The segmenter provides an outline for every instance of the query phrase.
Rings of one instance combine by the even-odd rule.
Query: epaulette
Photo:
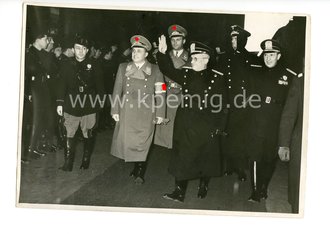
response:
[[[262,66],[263,65],[254,64],[250,64],[251,67],[256,67],[261,68]]]
[[[213,72],[219,75],[223,76],[224,74],[214,69],[212,69],[212,73]]]
[[[296,73],[288,68],[286,68],[286,70],[295,76],[297,76],[297,73]]]

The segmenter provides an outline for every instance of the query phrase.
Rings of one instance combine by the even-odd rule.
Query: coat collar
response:
[[[150,62],[146,60],[146,61],[140,69],[138,69],[134,62],[129,62],[127,65],[125,75],[128,76],[132,76],[138,78],[145,78],[145,75],[150,76],[152,72],[150,71],[152,71],[151,67],[151,63]],[[141,72],[142,70],[142,74]]]

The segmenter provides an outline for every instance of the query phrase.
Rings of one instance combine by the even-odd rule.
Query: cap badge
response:
[[[137,42],[141,39],[139,37],[135,37],[135,41]]]
[[[177,26],[175,25],[173,25],[172,28],[172,30],[175,30],[173,31],[177,30]]]
[[[265,49],[267,50],[271,50],[272,48],[272,41],[266,41],[265,44]]]

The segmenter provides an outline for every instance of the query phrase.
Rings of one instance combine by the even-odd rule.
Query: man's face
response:
[[[210,56],[207,54],[193,54],[195,55],[191,55],[191,59],[192,69],[196,71],[198,71],[202,70],[206,68],[207,64],[209,61]]]
[[[132,51],[132,58],[133,62],[138,63],[145,61],[146,57],[148,56],[148,52],[143,48],[138,47],[134,47]]]
[[[48,45],[48,38],[46,34],[45,36],[36,40],[37,43],[41,49],[46,49]]]
[[[276,66],[278,62],[278,61],[280,58],[281,54],[277,52],[267,52],[269,53],[264,53],[263,57],[265,65],[269,68],[272,68]]]
[[[85,46],[78,44],[74,44],[74,54],[77,59],[77,60],[81,60],[85,59],[88,52],[87,46],[86,48]]]
[[[231,43],[233,50],[235,50],[236,51],[238,47],[237,38],[237,36],[233,36],[231,39]]]
[[[182,49],[185,42],[185,40],[182,36],[178,36],[176,37],[172,37],[171,40],[171,44],[173,49],[176,50],[180,50]]]
[[[97,59],[101,56],[102,52],[100,49],[97,49],[95,52],[94,58]]]
[[[113,56],[113,55],[112,51],[110,51],[104,55],[104,59],[107,60],[111,60]]]
[[[52,37],[49,37],[47,38],[48,44],[46,48],[46,51],[49,52],[53,49],[54,45],[54,41]]]

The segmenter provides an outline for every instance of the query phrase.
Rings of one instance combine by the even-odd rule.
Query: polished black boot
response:
[[[188,181],[186,180],[175,180],[175,190],[171,193],[167,193],[163,195],[163,198],[179,202],[184,202],[185,195],[187,187]]]
[[[208,189],[208,186],[210,179],[209,177],[202,177],[201,179],[200,177],[200,182],[199,184],[197,197],[203,199],[206,197]]]
[[[251,181],[252,191],[252,192],[249,198],[248,197],[248,201],[253,202],[260,202],[260,172],[259,163],[255,162],[257,161],[252,161],[250,164]]]
[[[72,171],[73,168],[74,158],[75,151],[74,138],[67,138],[66,141],[66,145],[64,153],[64,161],[65,159],[63,166],[58,169],[60,169],[64,171]]]
[[[40,127],[38,126],[33,125],[31,130],[30,145],[28,149],[28,158],[31,159],[38,159],[42,157],[46,156],[46,153],[42,152],[43,151],[38,150],[38,141],[40,134]]]
[[[90,137],[92,138],[84,138],[84,151],[82,161],[82,165],[81,163],[80,169],[81,169],[85,170],[89,168],[91,156],[94,146],[94,137]]]
[[[146,169],[146,162],[135,162],[135,164],[136,170],[135,167],[132,173],[131,173],[134,178],[135,185],[136,184],[143,184],[145,182],[144,177]]]

